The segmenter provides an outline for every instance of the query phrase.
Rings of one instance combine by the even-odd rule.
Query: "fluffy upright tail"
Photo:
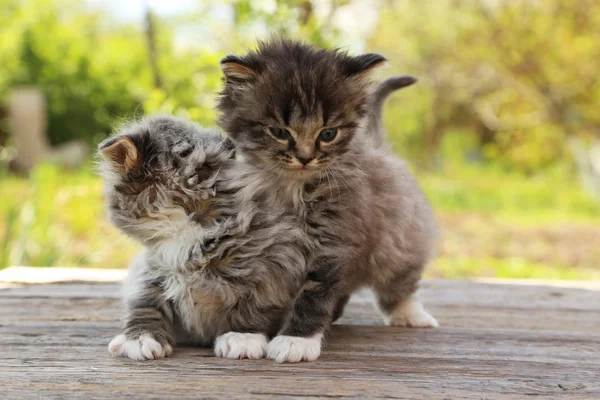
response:
[[[382,117],[383,105],[387,97],[393,92],[397,90],[411,85],[417,82],[417,78],[409,76],[392,76],[379,83],[373,95],[370,108],[368,115],[366,128],[365,132],[372,138],[375,145],[378,148],[383,146],[385,142],[385,133],[382,124]]]

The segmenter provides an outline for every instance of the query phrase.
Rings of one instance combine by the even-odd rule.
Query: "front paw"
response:
[[[134,338],[127,337],[125,334],[121,334],[115,337],[109,344],[108,349],[111,355],[116,356],[128,357],[133,360],[142,360],[161,359],[170,356],[172,353],[172,346],[168,343],[164,343],[162,344],[155,340],[150,333],[146,333]]]
[[[410,298],[400,303],[393,312],[387,321],[388,325],[404,327],[427,328],[437,328],[439,325],[436,319],[424,309],[421,303],[415,297],[410,297]]]
[[[216,357],[220,357],[234,359],[242,359],[246,358],[251,359],[258,359],[263,358],[267,348],[267,337],[263,334],[244,333],[234,332],[228,332],[217,337],[214,348]]]
[[[391,326],[405,327],[424,328],[437,328],[439,325],[436,319],[430,314],[427,311],[423,310],[417,313],[409,314],[401,314],[390,317],[388,324]]]
[[[267,358],[274,360],[275,362],[282,363],[288,362],[293,363],[303,361],[313,361],[319,358],[321,349],[322,334],[317,334],[309,338],[281,335],[277,336],[268,344],[267,353]]]

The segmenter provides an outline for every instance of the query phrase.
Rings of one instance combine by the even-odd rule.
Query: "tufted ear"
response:
[[[235,158],[236,154],[236,147],[234,143],[230,138],[226,137],[223,144],[225,150],[230,152],[230,158]]]
[[[256,79],[257,73],[253,67],[245,58],[233,55],[229,55],[221,60],[221,68],[228,82],[232,81],[250,81]]]
[[[363,75],[367,74],[374,69],[383,66],[387,60],[386,58],[378,54],[374,53],[369,53],[358,56],[350,57],[344,64],[344,71],[346,75],[350,77]]]
[[[137,169],[141,164],[142,159],[141,154],[131,138],[124,136],[119,136],[119,137],[108,139],[99,145],[99,153],[105,160],[110,162],[121,172],[129,173]]]

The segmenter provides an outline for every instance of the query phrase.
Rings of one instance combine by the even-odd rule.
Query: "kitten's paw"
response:
[[[405,327],[428,328],[437,328],[439,325],[436,319],[424,309],[421,303],[413,297],[410,298],[400,303],[388,319],[388,325]]]
[[[279,363],[289,362],[292,363],[303,361],[314,361],[320,356],[321,350],[321,343],[323,335],[320,333],[308,338],[280,335],[275,337],[268,345],[267,354],[267,358],[271,359]]]
[[[401,315],[392,316],[389,321],[388,324],[392,326],[406,327],[425,328],[436,328],[440,325],[435,318],[430,314],[426,311],[423,310],[422,312],[413,314]]]
[[[173,350],[170,344],[166,343],[162,345],[158,342],[149,334],[144,334],[137,338],[127,338],[125,334],[120,334],[113,339],[109,344],[108,348],[110,353],[114,356],[118,356],[127,357],[134,360],[142,360],[159,359],[170,356]]]
[[[264,357],[267,349],[267,337],[263,334],[228,332],[217,337],[214,348],[215,354],[218,357],[234,359],[242,359],[246,358],[251,359],[259,359]]]

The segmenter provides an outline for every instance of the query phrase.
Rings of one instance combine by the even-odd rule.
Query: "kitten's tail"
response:
[[[372,96],[371,108],[368,115],[366,128],[366,132],[373,140],[376,147],[379,148],[383,146],[385,142],[385,133],[382,124],[382,119],[383,105],[390,94],[399,89],[412,85],[417,82],[417,78],[409,76],[392,76],[380,82]]]

